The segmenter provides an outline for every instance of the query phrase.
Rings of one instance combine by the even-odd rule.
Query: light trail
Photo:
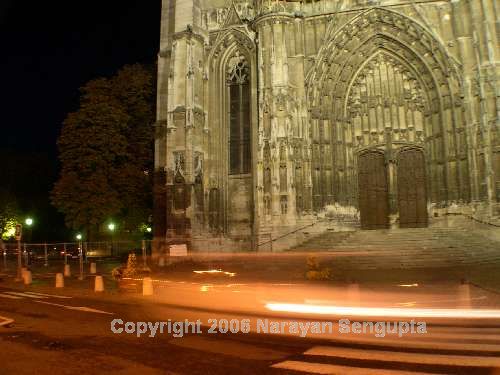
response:
[[[197,270],[193,271],[194,273],[199,274],[222,274],[227,276],[232,277],[236,276],[236,273],[223,271],[221,270],[211,269],[213,270]]]
[[[352,316],[395,318],[399,317],[410,318],[420,317],[431,318],[493,318],[500,319],[500,310],[486,309],[446,309],[424,308],[395,308],[391,307],[383,308],[367,307],[329,306],[300,304],[280,303],[266,303],[265,307],[269,310],[277,312],[284,312],[310,314]]]

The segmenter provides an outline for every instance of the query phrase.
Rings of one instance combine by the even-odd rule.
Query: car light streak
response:
[[[385,308],[367,307],[329,306],[300,304],[278,303],[268,303],[264,306],[269,310],[279,312],[284,312],[310,314],[333,315],[349,315],[354,316],[395,318],[396,317],[406,317],[410,318],[415,317],[438,318],[495,318],[500,319],[500,310],[484,309],[446,309],[424,308],[395,308],[389,307]]]
[[[194,273],[199,274],[222,274],[227,276],[232,277],[236,276],[236,273],[230,272],[214,269],[210,270],[197,270],[193,271]]]

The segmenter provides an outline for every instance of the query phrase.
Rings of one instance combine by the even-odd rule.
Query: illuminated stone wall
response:
[[[387,168],[390,221],[393,226],[398,224],[398,154],[409,149],[421,150],[425,157],[426,193],[429,216],[446,213],[448,208],[489,221],[497,220],[500,195],[499,92],[498,13],[493,0],[470,0],[414,2],[410,1],[263,1],[234,1],[231,5],[221,0],[164,0],[159,58],[158,119],[156,126],[156,166],[159,173],[165,173],[167,188],[182,180],[188,197],[182,204],[167,197],[167,208],[165,237],[222,238],[229,244],[234,240],[252,247],[268,238],[283,235],[314,222],[326,211],[355,222],[359,217],[358,159],[366,151],[377,151],[384,155]],[[228,76],[238,61],[247,65],[249,106],[246,124],[250,130],[249,172],[236,175],[231,172],[232,152],[239,152],[229,124],[238,116],[232,96]]]

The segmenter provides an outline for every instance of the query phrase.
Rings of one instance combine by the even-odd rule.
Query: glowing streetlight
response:
[[[81,280],[83,280],[83,246],[82,239],[83,237],[81,233],[77,233],[76,238],[78,241],[79,264],[80,272],[78,279]]]
[[[151,227],[147,227],[146,230],[149,234],[150,233],[152,232],[152,228]]]
[[[109,225],[108,223],[108,228],[110,231],[114,231],[116,227],[114,223],[110,223]]]
[[[29,217],[25,219],[25,224],[28,226],[32,226],[34,222],[34,220],[30,217]]]

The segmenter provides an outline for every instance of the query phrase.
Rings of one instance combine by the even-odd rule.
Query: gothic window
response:
[[[248,64],[244,57],[237,53],[229,61],[227,76],[227,82],[229,93],[229,174],[245,174],[250,173],[251,166],[250,121],[250,98],[249,69]]]

